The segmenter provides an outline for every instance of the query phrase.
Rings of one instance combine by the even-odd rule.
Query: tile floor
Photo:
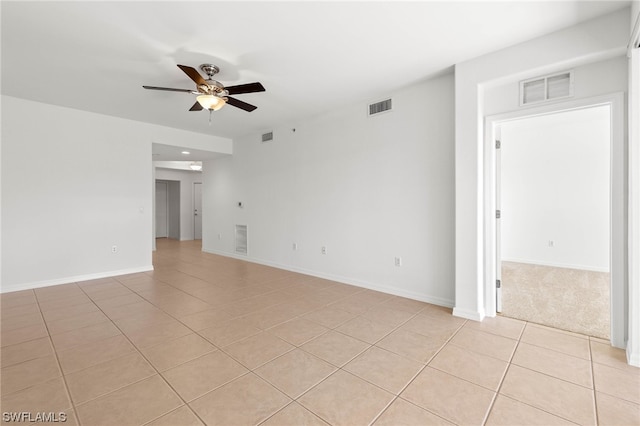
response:
[[[490,425],[569,424],[640,425],[640,369],[626,365],[623,351],[611,348],[606,341],[501,317],[477,323],[453,317],[448,309],[347,285],[201,252],[197,243],[159,240],[152,272],[1,294],[1,412],[64,413],[68,424],[97,425],[379,425],[426,425],[433,424]]]

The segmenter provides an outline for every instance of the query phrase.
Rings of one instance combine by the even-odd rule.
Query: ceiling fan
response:
[[[216,111],[223,107],[226,103],[249,112],[254,111],[257,107],[228,95],[233,95],[265,91],[265,88],[258,82],[231,86],[226,87],[212,78],[220,71],[217,66],[210,64],[201,64],[200,69],[209,77],[205,80],[197,70],[191,67],[183,65],[176,65],[196,83],[196,90],[170,88],[150,86],[143,86],[144,89],[154,90],[184,92],[197,95],[196,101],[189,111],[199,111],[205,109],[212,111]]]

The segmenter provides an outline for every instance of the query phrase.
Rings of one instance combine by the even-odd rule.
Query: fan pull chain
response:
[[[211,126],[211,119],[212,113],[212,109],[209,109],[209,126]]]

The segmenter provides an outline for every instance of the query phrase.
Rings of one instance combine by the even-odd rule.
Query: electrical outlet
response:
[[[327,254],[327,250],[326,246],[322,246],[321,249],[321,254],[325,255]]]
[[[548,247],[552,247],[551,248],[555,247],[555,242],[553,240],[549,240],[548,243]]]
[[[111,249],[112,254],[113,253],[117,253],[118,249],[118,246],[117,245],[113,245]]]
[[[398,267],[402,266],[402,258],[400,257],[395,257],[394,262],[395,260],[395,266]]]
[[[292,246],[292,248],[295,252],[298,248],[298,247],[297,243],[293,243]]]

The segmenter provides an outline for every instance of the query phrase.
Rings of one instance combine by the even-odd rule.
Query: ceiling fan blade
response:
[[[196,101],[193,105],[189,110],[190,111],[201,111],[203,108],[200,103]]]
[[[184,72],[198,85],[207,85],[206,81],[204,79],[199,72],[195,69],[191,67],[182,65],[176,65]]]
[[[231,105],[244,110],[250,112],[256,109],[257,109],[257,107],[240,100],[231,97],[227,97],[227,103]]]
[[[257,92],[261,92],[265,91],[265,89],[260,82],[254,82],[256,83],[251,83],[225,87],[229,94],[233,95],[240,94]]]
[[[190,93],[194,91],[190,89],[185,89],[167,88],[163,87],[147,86],[142,86],[143,88],[151,90],[171,91],[179,92],[183,92]]]

